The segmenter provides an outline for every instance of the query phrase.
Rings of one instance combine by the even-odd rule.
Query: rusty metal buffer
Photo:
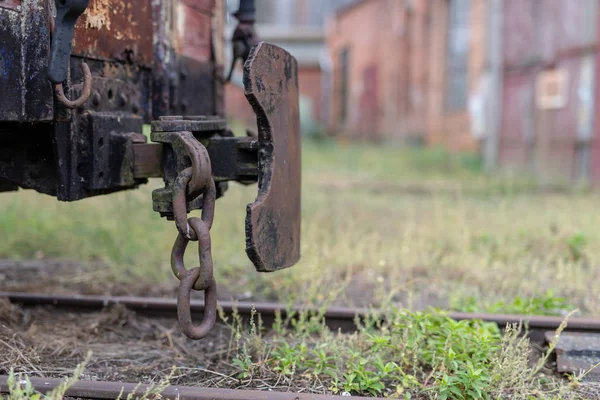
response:
[[[258,133],[236,138],[228,129],[224,117],[223,34],[224,0],[0,0],[0,192],[26,187],[67,202],[138,187],[152,177],[163,177],[165,186],[152,192],[153,209],[175,223],[177,236],[171,256],[173,273],[181,280],[178,301],[178,314],[182,331],[194,340],[205,336],[215,323],[217,290],[213,272],[210,235],[216,200],[227,191],[227,182],[258,183],[258,197],[247,207],[246,223],[246,252],[258,271],[269,272],[292,266],[299,258],[300,210],[300,151],[297,61],[283,49],[257,40],[254,30],[254,0],[242,0],[236,18],[240,21],[233,38],[234,52],[228,76],[239,58],[243,61],[245,95],[257,115]],[[202,323],[196,327],[191,321],[190,290],[204,290],[206,306]],[[200,266],[187,270],[182,259],[189,241],[197,241]],[[151,124],[151,142],[143,135],[143,124]],[[201,217],[188,218],[189,211],[202,209]]]

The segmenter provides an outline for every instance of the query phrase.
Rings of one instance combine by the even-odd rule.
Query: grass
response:
[[[589,315],[600,313],[600,298],[594,285],[600,277],[596,255],[600,249],[598,194],[580,190],[545,191],[525,179],[491,178],[481,172],[472,157],[453,156],[439,150],[403,149],[354,144],[309,143],[303,147],[303,204],[302,259],[295,268],[271,274],[257,274],[244,253],[244,228],[245,206],[254,199],[256,189],[233,184],[225,197],[219,200],[212,232],[216,276],[219,283],[235,293],[246,292],[254,298],[322,304],[335,297],[339,303],[363,305],[379,304],[389,299],[412,309],[423,309],[429,306],[482,309],[494,303],[509,305],[517,296],[525,300],[545,294],[548,290]],[[169,252],[176,233],[173,223],[162,220],[151,209],[150,191],[162,184],[155,179],[146,188],[66,204],[30,191],[1,194],[0,235],[0,258],[64,258],[106,262],[116,280],[157,282],[170,280]],[[195,264],[193,252],[189,251],[187,262]],[[323,293],[322,287],[336,288],[332,293]]]
[[[92,356],[91,351],[82,363],[77,366],[70,377],[66,378],[63,382],[54,389],[45,393],[40,392],[35,389],[27,375],[17,374],[11,369],[7,380],[7,384],[9,393],[6,397],[0,395],[0,400],[62,400],[67,392],[81,377],[85,370],[86,365],[90,360]],[[161,393],[169,386],[169,380],[172,375],[172,373],[155,385],[151,385],[142,393],[137,394],[138,387],[126,396],[123,395],[123,388],[117,400],[157,400],[162,399]]]
[[[385,322],[375,313],[355,334],[335,333],[323,328],[323,316],[302,314],[276,320],[272,329],[264,335],[258,315],[246,334],[240,334],[239,321],[232,324],[235,332],[237,327],[238,350],[231,363],[237,368],[237,377],[244,382],[276,382],[280,385],[345,395],[359,395],[411,399],[542,399],[588,399],[581,386],[581,376],[574,376],[568,381],[543,373],[547,361],[567,321],[557,330],[555,340],[537,362],[531,362],[532,348],[527,337],[522,335],[522,327],[515,325],[508,326],[503,336],[497,325],[476,320],[455,321],[438,311],[413,312],[393,307],[387,307]]]
[[[325,331],[320,316],[301,315],[278,324],[267,336],[257,321],[250,333],[232,324],[239,336],[230,362],[240,380],[269,379],[276,385],[293,382],[310,385],[313,391],[439,399],[496,398],[504,397],[530,399],[570,398],[578,379],[569,384],[541,375],[542,367],[529,364],[531,348],[512,326],[503,337],[495,326],[478,322],[456,322],[437,312],[428,311],[430,306],[456,310],[565,315],[577,307],[585,314],[600,315],[600,296],[596,287],[600,277],[597,255],[600,251],[598,195],[590,190],[540,187],[525,177],[489,177],[481,171],[477,158],[449,154],[437,149],[406,149],[326,142],[303,144],[302,260],[294,268],[270,274],[257,274],[246,258],[244,234],[245,205],[253,201],[257,188],[232,185],[226,196],[218,201],[212,236],[215,275],[220,286],[259,300],[265,299],[314,305],[333,304],[386,306],[391,314],[386,326],[367,325],[353,336]],[[104,262],[115,281],[134,282],[174,281],[168,260],[176,232],[174,224],[161,219],[151,209],[151,190],[162,185],[158,180],[141,189],[65,204],[29,191],[0,195],[0,258],[62,258]],[[186,260],[192,264],[195,257],[190,250]]]

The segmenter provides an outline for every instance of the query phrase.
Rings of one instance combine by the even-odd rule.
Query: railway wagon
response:
[[[246,252],[258,271],[269,272],[292,266],[299,258],[300,210],[300,147],[297,62],[285,49],[259,41],[254,30],[255,11],[254,0],[241,0],[239,9],[234,15],[239,22],[232,38],[231,72],[237,59],[243,62],[245,94],[257,116],[257,131],[238,138],[229,131],[224,116],[224,88],[231,73],[225,70],[224,0],[0,0],[0,192],[25,188],[56,197],[59,201],[73,201],[139,187],[153,177],[163,177],[165,186],[154,191],[147,204],[167,219],[174,221],[176,238],[171,257],[173,272],[181,281],[178,299],[178,314],[183,332],[193,339],[205,336],[216,320],[216,284],[213,277],[210,233],[216,199],[225,194],[228,182],[257,183],[257,199],[246,208]],[[201,325],[193,325],[190,314],[190,290],[203,290],[207,307]],[[188,241],[197,241],[201,266],[187,269],[182,260]],[[202,217],[187,218],[189,211],[202,209]],[[150,141],[144,133],[144,126],[151,126]]]

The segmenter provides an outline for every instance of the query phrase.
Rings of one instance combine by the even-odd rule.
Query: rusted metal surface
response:
[[[69,7],[84,4],[87,0],[75,0],[58,4],[57,20],[54,27],[52,13],[56,7],[55,0],[29,0],[26,7],[17,7],[21,1],[0,1],[0,86],[4,89],[0,101],[0,132],[6,139],[0,152],[0,177],[57,197],[61,200],[70,201],[138,186],[151,171],[138,171],[142,176],[131,175],[130,159],[119,160],[111,157],[104,166],[103,176],[123,173],[122,179],[90,182],[91,163],[107,161],[86,157],[95,145],[88,140],[104,140],[107,133],[93,130],[107,128],[101,123],[90,124],[88,111],[104,117],[112,127],[115,119],[126,121],[139,117],[147,123],[161,115],[178,114],[213,115],[223,108],[218,94],[223,88],[211,49],[212,32],[211,23],[216,5],[215,0],[192,0],[181,2],[143,0],[125,1],[90,0],[87,8],[75,23],[72,47],[70,36],[76,16]],[[65,40],[51,52],[51,32],[53,28],[55,41],[64,36]],[[52,63],[60,55],[60,73],[54,76]],[[64,84],[56,90],[48,78],[49,63],[51,77]],[[13,122],[40,122],[34,129]],[[122,133],[132,125],[127,122],[116,131]],[[132,158],[129,141],[123,154]],[[218,195],[222,194],[227,185],[218,184]],[[36,161],[29,158],[35,147]],[[26,144],[38,140],[45,145]],[[47,146],[46,137],[52,142]],[[74,53],[69,57],[71,46]]]
[[[21,36],[20,24],[21,20],[21,13],[15,11],[10,9],[0,8],[0,37],[2,40],[0,43],[0,87],[2,87],[2,96],[0,96],[0,120],[9,121],[19,121],[22,117],[23,100],[21,95],[23,90],[22,82],[20,77],[22,57]]]
[[[62,82],[56,85],[56,93],[57,99],[61,104],[70,109],[74,109],[82,106],[86,103],[89,98],[91,94],[92,78],[90,70],[86,63],[81,63],[81,67],[84,78],[82,90],[81,94],[78,98],[71,100],[67,99],[64,93],[63,86]]]
[[[216,197],[216,188],[212,176],[208,154],[203,146],[197,142],[203,151],[198,152],[188,148],[192,162],[192,167],[187,168],[180,173],[173,188],[173,209],[175,222],[179,233],[174,245],[171,257],[172,269],[175,275],[180,281],[177,303],[177,314],[181,330],[190,339],[200,339],[205,337],[215,325],[217,309],[217,288],[213,272],[213,265],[210,230],[213,222]],[[192,289],[204,291],[205,301],[205,309],[202,323],[198,326],[193,325],[191,316],[190,299]],[[199,266],[190,270],[186,270],[184,263],[185,248],[190,240],[198,241]],[[187,218],[187,200],[202,195],[202,213],[201,218]]]
[[[73,45],[73,54],[86,57],[109,60],[118,60],[147,66],[151,66],[153,62],[153,17],[151,0],[120,0],[116,1],[108,0],[90,0],[89,6],[77,23]]]
[[[225,389],[176,386],[168,386],[160,395],[163,400],[204,400],[208,399],[215,400],[328,400],[339,399],[340,396],[265,391]],[[91,399],[106,399],[127,398],[130,394],[141,395],[149,389],[149,385],[117,382],[89,381],[76,381],[64,394],[70,398]],[[64,383],[64,379],[42,378],[30,378],[33,388],[39,392],[46,393]],[[0,376],[0,392],[8,394],[7,376]],[[360,397],[348,397],[352,398],[362,398]]]
[[[210,159],[214,182],[235,181],[245,184],[254,183],[258,180],[258,139],[250,137],[245,138],[235,137],[214,136],[205,142]],[[164,153],[162,144],[154,143],[135,144],[133,148],[134,158],[134,178],[163,177],[163,165]]]
[[[186,120],[181,117],[166,118],[153,124],[152,140],[166,144],[167,160],[164,173],[165,187],[153,192],[154,209],[160,212],[162,216],[173,217],[178,233],[171,255],[171,264],[173,273],[180,281],[178,297],[178,316],[182,332],[191,339],[200,339],[206,336],[215,324],[216,312],[217,287],[214,278],[210,230],[213,223],[217,190],[212,175],[211,161],[207,149],[193,135],[191,131],[170,131],[178,128],[182,125],[196,130],[200,127],[207,128],[200,133],[215,132],[215,127],[220,127],[220,119],[204,118]],[[198,326],[193,326],[190,307],[191,288],[205,292],[206,309],[202,323]],[[198,241],[199,267],[187,270],[184,264],[184,254],[189,241]],[[202,207],[201,218],[187,218],[188,211]]]
[[[152,0],[28,0],[27,7],[15,7],[16,2],[1,2],[8,7],[0,7],[0,85],[8,95],[0,97],[0,181],[34,189],[68,201],[135,188],[152,176],[163,176],[166,186],[153,192],[153,206],[162,215],[174,220],[180,235],[174,253],[176,275],[181,279],[179,313],[184,332],[190,337],[202,338],[214,323],[216,312],[216,287],[213,276],[210,237],[215,201],[227,188],[228,179],[250,184],[259,180],[259,195],[255,203],[247,208],[247,251],[259,271],[272,271],[293,265],[299,259],[300,205],[300,159],[297,64],[289,54],[271,45],[258,46],[253,53],[248,53],[251,43],[247,43],[243,54],[250,59],[246,69],[247,96],[257,113],[261,132],[258,138],[233,138],[223,118],[223,105],[222,56],[214,54],[215,34],[212,24],[217,9],[215,0],[156,1]],[[207,304],[213,304],[199,327],[192,326],[189,300],[191,288],[205,291]],[[200,267],[186,270],[183,264],[184,240],[199,240]],[[147,145],[141,127],[153,119],[152,139],[160,144]],[[202,218],[187,220],[187,212],[202,208]],[[239,13],[240,23],[250,23],[249,17]],[[217,158],[213,175],[211,156]]]
[[[207,135],[210,137],[226,127],[223,119],[212,117],[193,117],[189,119],[180,116],[176,117],[164,117],[159,121],[154,121],[152,125],[152,132],[151,137],[154,142],[162,143],[166,145],[164,149],[164,159],[167,160],[163,174],[165,187],[154,190],[152,194],[153,204],[153,209],[168,218],[173,218],[173,189],[181,172],[190,167],[196,166],[193,173],[198,178],[202,173],[199,168],[202,163],[210,168],[210,163],[203,163],[199,157],[207,158],[206,149],[196,139],[194,135],[199,136]],[[186,196],[187,206],[187,211],[202,208],[202,196]],[[197,186],[207,182],[203,179],[193,179],[191,192],[198,192]],[[218,186],[216,192],[217,198],[221,193]]]
[[[586,371],[600,363],[600,333],[563,332],[560,336],[555,348],[557,367],[558,372],[568,372],[578,374],[582,371]],[[597,367],[589,372],[588,377],[596,379],[600,378],[600,369]],[[546,332],[545,336],[547,343],[552,343],[555,339],[555,332]]]
[[[194,290],[204,290],[210,286],[213,279],[213,267],[211,243],[210,233],[207,225],[201,220],[197,218],[189,218],[190,229],[196,236],[198,243],[198,256],[200,268],[200,272],[193,285]],[[171,266],[173,274],[180,280],[189,272],[185,267],[184,258],[185,251],[190,240],[179,234],[172,249],[171,258]]]
[[[143,143],[141,144],[134,144],[133,148],[134,162],[134,178],[138,179],[142,178],[157,177],[163,177],[163,145],[155,143],[151,143],[147,144]]]
[[[18,189],[18,186],[7,180],[0,179],[0,192],[15,191],[19,190]]]
[[[172,197],[174,218],[179,232],[187,238],[191,240],[197,240],[191,233],[189,224],[186,222],[188,210],[186,206],[187,202],[203,195],[203,205],[202,220],[209,229],[212,225],[214,214],[214,202],[216,198],[216,191],[214,181],[212,178],[212,172],[210,159],[206,148],[188,132],[177,132],[180,142],[183,147],[184,151],[180,153],[177,149],[175,140],[171,142],[175,151],[177,159],[186,158],[191,161],[191,166],[184,169],[179,169],[178,174],[172,186],[173,193]]]
[[[549,316],[524,315],[506,314],[471,313],[450,312],[447,315],[451,318],[459,321],[464,320],[479,319],[488,322],[494,322],[503,328],[508,324],[517,324],[524,323],[529,329],[536,330],[540,330],[557,329],[565,319],[563,317]],[[568,319],[568,324],[566,330],[600,332],[600,318],[584,317],[574,317]]]
[[[243,183],[253,183],[257,181],[258,177],[258,158],[259,144],[256,138],[249,137],[245,138],[233,137],[214,137],[207,144],[207,149],[211,159],[213,178],[217,181],[225,181],[234,180]]]
[[[214,277],[204,290],[204,309],[202,321],[199,326],[194,325],[192,321],[191,307],[190,305],[192,288],[198,280],[203,270],[203,266],[184,272],[179,287],[177,301],[177,313],[179,325],[182,332],[189,338],[195,340],[205,338],[216,324],[217,310],[217,286]]]
[[[29,0],[26,7],[21,7],[22,25],[23,34],[21,40],[23,60],[23,89],[24,107],[21,121],[39,122],[43,121],[50,122],[54,117],[54,108],[53,85],[47,80],[47,63],[50,55],[51,35],[50,23],[51,11],[48,6],[48,0]]]
[[[215,5],[214,1],[191,1],[177,2],[157,1],[153,3],[153,13],[155,20],[164,21],[154,26],[154,56],[152,106],[154,119],[167,115],[215,115],[222,107],[217,95],[222,89],[222,82],[217,78],[218,70],[213,61],[211,21]]]
[[[226,130],[226,121],[222,118],[215,116],[192,116],[165,116],[160,118],[160,120],[152,122],[152,132],[168,132],[189,131],[195,133],[207,132],[212,133]]]
[[[150,71],[131,65],[119,63],[111,64],[102,61],[88,60],[87,63],[92,71],[92,92],[89,100],[86,104],[85,108],[90,110],[108,112],[112,112],[116,114],[129,113],[142,117],[147,124],[151,120],[151,104],[149,96],[152,80]],[[71,71],[71,91],[78,92],[71,95],[73,98],[80,94],[81,89],[79,83],[85,81],[78,63],[72,62]]]
[[[30,188],[42,193],[57,196],[57,184],[59,180],[58,169],[55,158],[48,155],[52,150],[54,145],[53,141],[54,133],[50,127],[38,124],[27,124],[21,127],[15,123],[0,125],[0,176],[6,179],[19,184],[22,188]],[[21,134],[15,136],[15,131]],[[16,164],[20,168],[15,168]],[[3,96],[0,96],[0,102]]]
[[[282,48],[266,43],[261,43],[253,48],[244,67],[244,78],[245,94],[257,116],[259,150],[259,193],[255,202],[248,206],[246,221],[246,252],[258,271],[269,272],[288,267],[296,263],[300,256],[301,170],[301,148],[300,143],[298,73],[296,60]]]
[[[89,0],[58,0],[55,1],[56,15],[54,19],[50,18],[50,23],[52,31],[52,42],[47,74],[49,80],[55,84],[62,84],[67,78],[72,48],[73,37],[77,20],[88,7]]]
[[[98,112],[90,110],[83,114],[78,124],[76,135],[77,141],[70,135],[68,123],[58,124],[56,140],[57,147],[62,150],[57,156],[58,162],[64,162],[68,168],[57,168],[58,173],[65,174],[57,178],[59,182],[57,195],[59,198],[72,199],[82,195],[97,193],[107,193],[125,188],[134,188],[146,180],[135,180],[133,172],[134,168],[133,143],[139,141],[143,124],[143,120],[138,116],[131,114],[115,114],[108,112]]]

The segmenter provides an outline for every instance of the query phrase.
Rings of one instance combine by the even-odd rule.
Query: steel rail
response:
[[[177,310],[177,303],[175,299],[161,298],[102,296],[65,295],[11,292],[0,292],[0,298],[7,298],[13,303],[24,306],[51,305],[61,309],[68,309],[86,311],[97,311],[109,306],[118,304],[138,313],[151,316],[176,316]],[[236,312],[243,317],[248,318],[254,312],[261,315],[262,319],[266,322],[273,320],[278,312],[284,319],[291,312],[298,313],[303,312],[322,313],[329,328],[349,331],[356,330],[356,320],[362,320],[374,311],[364,308],[354,308],[334,306],[323,310],[299,306],[288,307],[279,303],[257,302],[242,302],[220,301],[219,306],[227,315]],[[476,319],[496,323],[502,328],[508,324],[524,323],[531,330],[548,330],[557,329],[564,320],[564,317],[549,316],[474,313],[450,312],[444,314],[455,320],[469,320]],[[582,317],[570,317],[565,331],[595,332],[600,334],[600,318]],[[192,314],[197,316],[202,314],[204,307],[204,302],[199,300],[192,300],[190,305]]]
[[[339,399],[340,396],[303,393],[265,391],[253,390],[227,389],[179,386],[169,386],[161,393],[162,399],[197,400],[204,400],[208,399],[215,400],[328,400]],[[140,384],[99,381],[78,381],[66,391],[65,396],[83,399],[109,399],[126,398],[130,394],[142,395],[150,386],[146,384]],[[47,378],[29,378],[35,390],[42,393],[47,393],[63,383],[65,379]],[[0,376],[0,393],[8,393],[9,389],[6,376]],[[365,397],[350,397],[359,399]]]

